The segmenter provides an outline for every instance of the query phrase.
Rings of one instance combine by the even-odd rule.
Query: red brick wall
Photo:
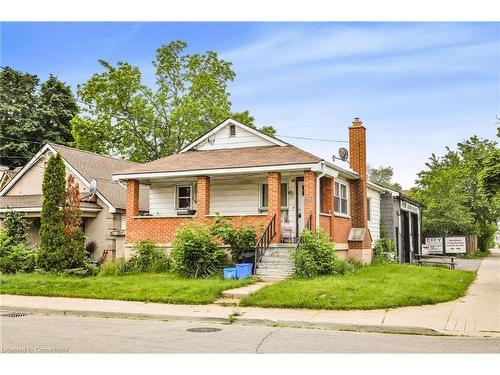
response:
[[[210,213],[210,178],[207,176],[197,176],[197,218],[203,218]]]
[[[305,225],[310,215],[312,215],[312,231],[316,230],[316,184],[317,176],[315,172],[311,171],[305,171],[304,174],[304,223]]]
[[[337,216],[335,216],[334,219],[335,224],[334,226],[333,237],[333,241],[337,243],[347,243],[348,238],[351,227],[351,219]]]
[[[331,232],[331,221],[330,223],[331,217],[329,216],[320,214],[320,228],[325,231],[329,236]]]
[[[333,179],[325,176],[321,178],[321,191],[322,211],[320,212],[327,213],[332,213],[333,211]]]
[[[275,225],[276,230],[276,235],[272,242],[281,242],[281,173],[277,172],[268,172],[268,220],[270,220],[274,214],[276,217]]]
[[[194,220],[200,221],[201,219],[186,217],[151,217],[137,218],[137,217],[127,221],[126,238],[126,243],[134,243],[143,240],[150,240],[154,242],[163,244],[172,242],[174,237],[175,232],[179,227],[188,222]],[[263,229],[268,223],[268,217],[263,215],[256,215],[252,216],[236,216],[228,217],[235,228],[240,228],[247,225],[252,225],[255,229],[258,237],[262,233]],[[210,224],[213,223],[214,217],[203,219],[203,221]]]

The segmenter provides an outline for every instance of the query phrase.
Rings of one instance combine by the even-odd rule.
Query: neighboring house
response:
[[[166,247],[171,246],[175,230],[185,223],[194,220],[211,220],[217,214],[234,219],[239,225],[247,223],[255,226],[260,234],[265,228],[272,239],[271,252],[283,242],[294,242],[306,226],[314,230],[319,227],[326,231],[335,244],[336,252],[344,258],[350,256],[368,263],[371,259],[372,244],[379,236],[379,219],[380,195],[385,189],[367,182],[366,139],[366,129],[357,117],[349,128],[350,169],[342,168],[274,137],[269,136],[232,119],[228,119],[184,148],[177,154],[126,169],[113,175],[113,180],[126,182],[128,191],[126,240],[128,248],[138,241],[148,239]],[[149,215],[139,214],[139,187],[142,183],[149,185]]]
[[[4,186],[6,186],[9,181],[12,180],[15,175],[19,172],[22,167],[17,167],[11,170],[9,167],[0,165],[0,190],[2,190]]]
[[[412,262],[415,254],[420,254],[422,242],[421,225],[421,211],[423,204],[412,199],[401,192],[397,192],[386,188],[386,192],[381,195],[381,215],[384,225],[386,236],[394,241],[396,245],[396,252],[399,262],[406,263]]]
[[[66,166],[66,173],[74,176],[80,188],[81,199],[80,206],[82,214],[83,226],[88,242],[95,241],[98,250],[92,256],[98,260],[106,250],[108,259],[124,256],[124,246],[126,223],[125,217],[126,199],[127,190],[124,186],[112,180],[112,172],[138,165],[135,163],[51,143],[47,143],[0,191],[0,223],[3,212],[10,209],[26,213],[25,217],[30,220],[29,241],[32,245],[39,245],[40,216],[43,202],[42,189],[43,178],[47,161],[52,154],[60,153]],[[146,190],[139,205],[140,211],[147,210],[148,202],[148,195]]]

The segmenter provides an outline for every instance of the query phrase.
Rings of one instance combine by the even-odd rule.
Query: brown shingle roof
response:
[[[190,151],[172,155],[147,163],[133,166],[113,174],[126,174],[145,173],[166,172],[189,171],[226,168],[235,168],[297,164],[317,163],[322,159],[296,147],[291,146],[275,146],[255,147],[215,150],[199,151]]]
[[[0,196],[0,208],[17,208],[38,207],[42,207],[43,201],[43,195],[16,195],[8,196],[10,195]],[[94,202],[90,202],[80,201],[80,208],[94,208],[101,209],[101,206]]]
[[[140,164],[124,160],[98,154],[69,147],[56,144],[50,142],[50,146],[60,153],[64,160],[73,166],[87,181],[96,180],[98,192],[104,196],[115,208],[122,209],[126,209],[126,188],[112,180],[112,174],[118,171],[135,166],[140,166]],[[149,194],[145,191],[144,194],[140,194],[140,211],[147,211],[149,208]],[[145,186],[145,190],[149,190]]]

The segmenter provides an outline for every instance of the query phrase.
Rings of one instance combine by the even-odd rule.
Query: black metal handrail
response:
[[[274,214],[266,228],[257,242],[255,246],[254,263],[254,273],[255,273],[257,266],[276,234],[276,215]]]

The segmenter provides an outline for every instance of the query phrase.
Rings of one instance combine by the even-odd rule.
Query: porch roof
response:
[[[32,211],[39,209],[41,210],[43,203],[43,195],[6,195],[0,197],[0,210],[4,211],[11,208],[14,209],[18,209],[18,211],[22,211],[22,209],[29,209]],[[88,210],[101,210],[102,208],[100,205],[94,202],[80,201],[80,207],[83,211],[87,209]]]
[[[114,178],[127,179],[127,176],[142,174],[150,174],[174,172],[191,172],[221,169],[264,167],[295,165],[314,165],[321,161],[322,159],[296,147],[291,146],[272,146],[239,148],[203,151],[189,151],[172,155],[147,163],[135,166],[120,172],[114,173]]]

